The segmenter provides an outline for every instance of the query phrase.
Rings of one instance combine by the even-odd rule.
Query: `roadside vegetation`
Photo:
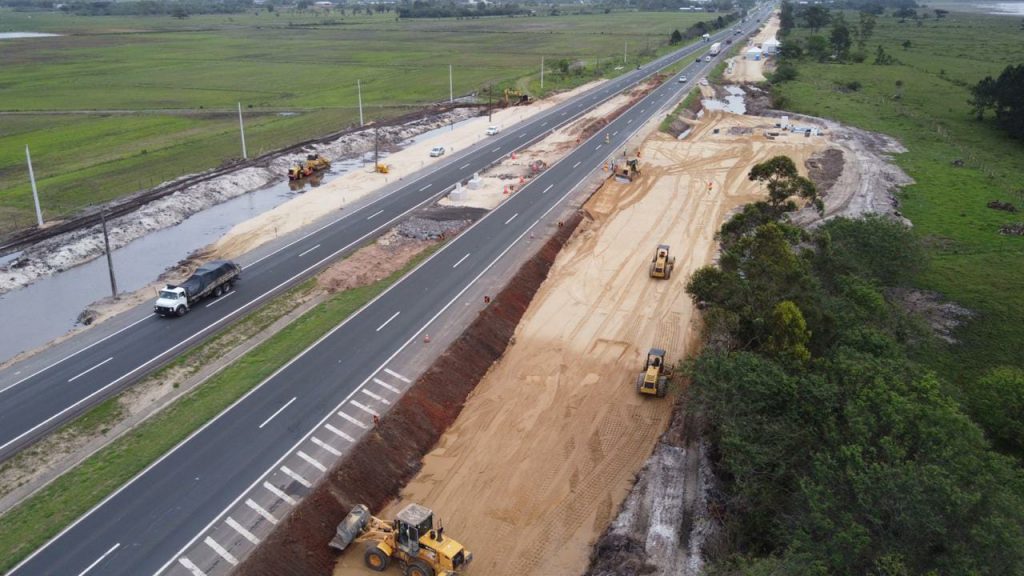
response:
[[[388,278],[369,285],[337,293],[304,314],[263,343],[163,410],[87,459],[0,517],[0,572],[8,570],[165,453],[215,417],[279,368],[393,283],[433,252],[432,248],[426,250]],[[101,405],[69,425],[86,431],[109,422],[116,398]],[[199,366],[212,352],[201,346],[170,366]],[[260,325],[269,325],[266,313],[253,320]],[[311,280],[295,289],[301,292],[310,290]],[[289,293],[275,300],[273,305],[294,294]],[[221,350],[225,346],[214,341],[211,345]]]
[[[930,255],[930,265],[914,277],[913,286],[937,292],[975,312],[974,318],[955,333],[959,344],[939,344],[913,351],[914,357],[940,373],[966,405],[972,405],[969,391],[977,380],[1001,366],[1024,368],[1020,342],[1024,342],[1024,291],[1020,290],[1020,270],[1024,270],[1024,238],[1013,233],[1024,204],[1024,142],[1013,139],[1002,123],[990,114],[979,120],[973,88],[987,77],[998,78],[1009,67],[1024,63],[1024,32],[1018,19],[986,15],[903,8],[882,8],[880,13],[864,12],[824,13],[816,33],[805,15],[791,4],[790,27],[782,40],[784,56],[772,78],[775,107],[829,118],[896,137],[908,150],[894,159],[916,182],[900,194],[901,212],[913,222],[915,234]],[[832,34],[837,26],[847,28],[847,33]]]
[[[3,41],[4,64],[0,69],[0,84],[5,87],[0,113],[0,236],[35,222],[23,147],[30,146],[45,219],[51,220],[188,173],[204,170],[241,157],[236,106],[241,101],[250,157],[340,130],[359,122],[356,81],[360,79],[367,120],[391,118],[448,97],[448,64],[454,64],[455,95],[475,93],[484,101],[484,87],[513,87],[524,78],[529,91],[539,90],[539,70],[542,56],[548,66],[544,91],[573,87],[601,75],[614,76],[669,50],[673,31],[686,31],[699,22],[715,23],[721,14],[707,13],[610,11],[584,14],[581,8],[527,18],[397,19],[392,12],[328,11],[253,7],[247,12],[231,14],[128,16],[79,16],[51,11],[23,12],[0,8],[4,30],[59,33],[63,36]]]
[[[836,219],[809,233],[778,219],[793,206],[770,201],[749,206],[721,228],[722,255],[718,265],[696,271],[686,291],[704,307],[706,349],[690,366],[692,402],[701,415],[722,489],[717,505],[724,511],[724,533],[708,574],[819,574],[823,575],[1024,574],[1024,475],[1014,460],[995,451],[983,432],[950,393],[939,375],[911,358],[910,350],[930,336],[922,322],[885,298],[888,289],[911,285],[925,264],[926,246],[908,227],[882,218]],[[992,417],[1012,420],[1019,416],[1020,402],[1002,405],[991,400],[1021,375],[1020,371],[991,375],[985,405]]]

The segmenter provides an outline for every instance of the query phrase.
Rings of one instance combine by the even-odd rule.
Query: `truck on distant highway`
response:
[[[210,295],[218,297],[230,291],[234,282],[238,280],[242,269],[238,264],[228,261],[213,261],[199,267],[193,275],[179,285],[168,285],[160,291],[154,307],[155,312],[163,316],[183,316],[197,302]]]
[[[716,56],[719,54],[721,47],[721,42],[717,42],[713,44],[712,44],[708,53],[712,56]]]

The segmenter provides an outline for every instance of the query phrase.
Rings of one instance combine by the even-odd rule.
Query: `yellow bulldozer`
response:
[[[662,244],[657,246],[649,268],[649,276],[653,278],[670,279],[674,266],[675,258],[669,256],[669,245]]]
[[[289,180],[298,180],[312,175],[330,168],[330,162],[325,158],[317,154],[309,154],[304,162],[300,162],[291,167],[288,172]]]
[[[636,383],[637,392],[642,395],[653,395],[660,398],[666,396],[667,385],[672,376],[671,368],[666,365],[665,358],[665,350],[652,347],[648,353],[642,372],[637,376]]]
[[[334,537],[328,545],[342,552],[354,542],[366,543],[363,558],[367,567],[374,571],[383,572],[394,562],[401,567],[405,576],[456,576],[472,561],[472,554],[457,541],[444,535],[444,526],[434,527],[432,510],[413,502],[402,509],[390,523],[373,516],[365,505],[356,505],[338,526]]]
[[[639,159],[631,159],[626,161],[624,165],[616,166],[615,171],[615,179],[624,183],[630,183],[635,179],[640,176],[639,163]]]
[[[377,163],[375,166],[375,172],[382,174],[388,174],[390,170],[390,165],[383,163]]]

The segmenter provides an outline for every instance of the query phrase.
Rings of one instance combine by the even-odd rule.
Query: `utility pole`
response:
[[[112,258],[110,249],[108,232],[105,215],[105,210],[101,210],[101,218],[103,235],[106,255],[113,299],[117,301],[118,295],[114,271],[112,263]]]
[[[450,103],[454,103],[453,92],[453,68],[451,64],[449,66],[449,77],[450,99]]]
[[[627,61],[627,57],[628,41],[624,41],[624,53],[623,64],[626,65]]]
[[[41,229],[43,225],[43,219],[34,176],[28,144],[26,146],[26,155],[29,173],[35,208],[37,219],[37,224]]]
[[[240,128],[241,140],[243,156],[243,159],[247,159],[247,153],[245,140],[243,119],[242,118],[242,112],[240,102],[238,102],[238,112]]]
[[[542,91],[544,88],[544,58],[542,55],[541,64],[540,85]]]
[[[488,94],[488,118],[490,123],[492,120],[492,110],[493,112],[492,104],[492,100],[493,86],[488,86],[487,90]]]
[[[361,81],[357,79],[357,86],[358,102],[359,110],[360,126],[361,128],[364,124],[363,109],[361,95]]]
[[[375,126],[375,137],[374,160],[374,171],[376,171],[379,163],[379,126]]]

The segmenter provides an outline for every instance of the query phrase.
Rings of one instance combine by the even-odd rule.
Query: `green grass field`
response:
[[[602,74],[613,75],[627,43],[632,67],[642,50],[647,60],[666,51],[670,32],[718,15],[639,12],[466,20],[396,20],[393,14],[366,16],[288,12],[195,16],[180,20],[169,17],[78,17],[55,13],[22,13],[0,9],[0,31],[41,31],[67,34],[59,37],[0,41],[0,91],[0,235],[34,221],[23,146],[30,145],[46,218],[68,215],[84,206],[115,198],[180,175],[213,167],[241,155],[234,108],[240,100],[247,114],[246,136],[250,155],[345,128],[358,120],[356,80],[362,80],[364,106],[369,118],[395,116],[415,105],[443,100],[448,96],[448,63],[454,64],[455,93],[464,95],[490,85],[524,84],[538,92],[541,56],[548,63],[544,91],[576,85],[595,77],[594,66],[600,64]],[[583,74],[563,77],[554,72],[555,63],[562,58],[587,64]],[[128,111],[124,113],[71,114],[77,111]]]
[[[864,64],[818,64],[801,61],[798,78],[777,88],[786,109],[827,117],[895,136],[910,150],[894,159],[916,182],[901,195],[902,210],[931,249],[930,267],[918,280],[919,287],[935,290],[977,312],[977,318],[959,333],[963,344],[924,351],[921,359],[959,386],[996,365],[1024,366],[1024,283],[1024,238],[998,235],[999,224],[1022,220],[1021,216],[986,208],[990,200],[1009,201],[1024,209],[1024,143],[1010,139],[989,119],[981,123],[973,118],[968,105],[969,87],[986,75],[998,75],[1006,65],[1024,62],[1024,35],[1019,18],[954,13],[944,19],[928,18],[920,28],[911,21],[901,24],[889,16],[879,18],[875,35],[867,43],[868,58]],[[899,61],[897,65],[881,66],[871,64],[879,44]],[[858,91],[841,90],[841,85],[857,80],[863,85]],[[807,29],[796,29],[792,38],[807,37]],[[856,14],[847,13],[846,22],[857,22]],[[964,160],[964,168],[952,166],[956,159]],[[910,49],[901,47],[909,39]]]

